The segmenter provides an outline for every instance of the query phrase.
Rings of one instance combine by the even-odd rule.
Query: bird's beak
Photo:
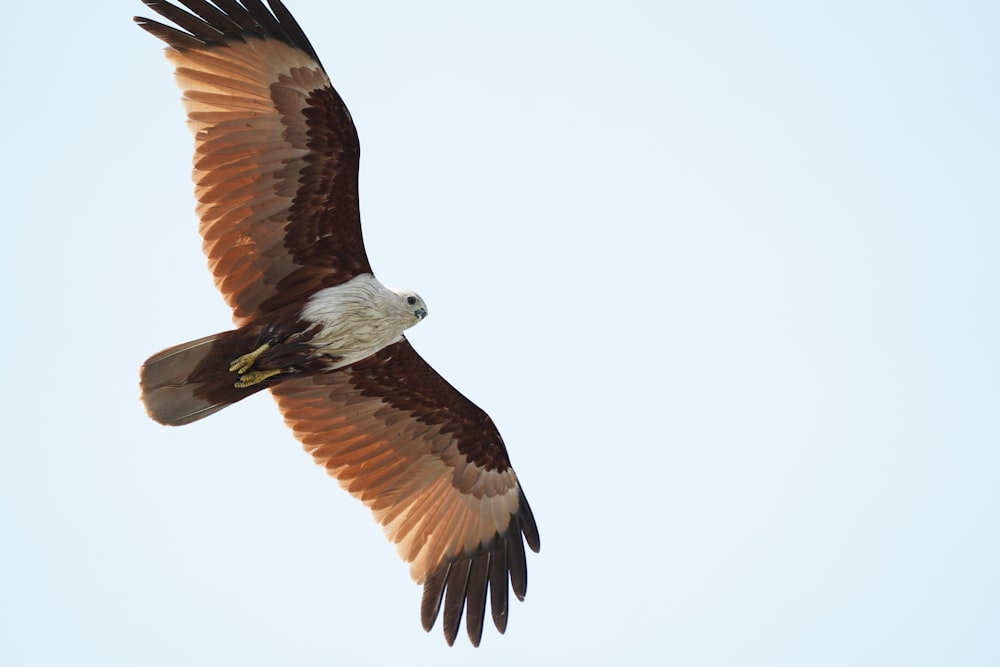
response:
[[[420,320],[424,319],[427,315],[427,310],[422,308],[415,311],[414,310],[416,317],[417,315],[418,320]]]

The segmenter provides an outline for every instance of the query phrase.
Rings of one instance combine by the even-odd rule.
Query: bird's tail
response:
[[[140,375],[141,398],[150,417],[163,425],[184,425],[206,417],[270,385],[264,382],[247,387],[235,387],[239,377],[229,370],[232,360],[256,346],[257,332],[242,329],[224,332],[168,348],[152,356],[143,364]]]

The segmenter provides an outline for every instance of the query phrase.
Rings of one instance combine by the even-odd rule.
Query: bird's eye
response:
[[[415,305],[417,299],[413,296],[408,296],[406,300],[409,305]]]

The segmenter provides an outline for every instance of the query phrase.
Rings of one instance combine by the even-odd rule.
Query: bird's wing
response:
[[[359,139],[349,111],[330,82],[306,36],[280,0],[269,0],[270,11],[258,0],[215,0],[214,6],[203,0],[179,0],[190,12],[159,0],[142,0],[151,9],[178,26],[172,27],[138,16],[136,23],[168,44],[167,55],[173,64],[195,140],[194,174],[200,229],[216,284],[234,311],[237,326],[306,298],[319,289],[338,284],[371,270],[363,245],[358,202]]]
[[[424,586],[421,614],[425,629],[432,628],[443,602],[443,626],[448,643],[453,643],[465,608],[467,633],[475,645],[481,637],[488,588],[495,626],[503,633],[507,620],[508,581],[517,598],[523,598],[527,586],[524,543],[536,552],[540,548],[536,523],[510,463],[502,440],[490,417],[439,376],[404,339],[339,372],[288,380],[272,388],[285,420],[314,458],[352,494],[367,505],[410,567],[413,578]]]

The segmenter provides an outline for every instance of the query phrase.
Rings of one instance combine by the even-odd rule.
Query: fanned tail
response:
[[[140,374],[141,399],[150,417],[161,424],[178,426],[200,420],[270,385],[266,383],[240,388],[234,386],[238,376],[229,371],[230,361],[255,347],[258,332],[241,329],[216,334],[168,348],[152,356],[143,364]]]

